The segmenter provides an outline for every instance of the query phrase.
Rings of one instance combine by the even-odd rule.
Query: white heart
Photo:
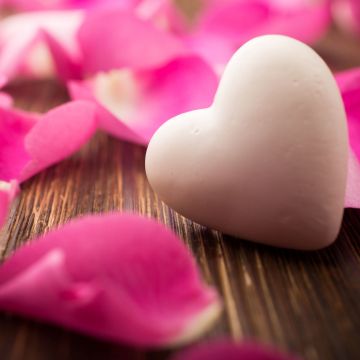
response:
[[[165,123],[152,138],[146,154],[146,171],[150,184],[164,202],[185,216],[199,223],[235,236],[270,245],[299,249],[319,249],[334,241],[339,231],[342,219],[346,184],[348,143],[345,111],[341,96],[331,72],[321,58],[309,47],[291,38],[275,35],[270,35],[253,39],[238,50],[229,63],[223,75],[213,104],[210,108],[182,114]]]

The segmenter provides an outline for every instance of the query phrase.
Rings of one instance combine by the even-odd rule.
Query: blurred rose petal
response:
[[[12,201],[16,195],[18,191],[18,185],[16,181],[8,182],[0,181],[0,230],[6,220],[8,212],[8,210]]]
[[[8,94],[4,92],[0,92],[0,107],[3,108],[8,108],[8,109],[12,107],[14,102],[12,97]]]
[[[25,140],[27,135],[31,130],[37,121],[36,116],[5,108],[0,108],[0,181],[10,181],[14,179],[19,179],[22,171],[25,166],[30,160],[31,158],[25,148]]]
[[[194,261],[190,254],[180,240],[163,226],[151,220],[134,215],[124,214],[112,214],[104,216],[89,216],[75,221],[49,233],[19,250],[0,269],[0,309],[9,311],[59,325],[101,338],[138,345],[155,347],[172,345],[192,341],[203,333],[212,324],[219,314],[221,306],[216,292],[202,283]]]
[[[0,4],[19,10],[23,11],[44,10],[76,9],[85,8],[108,5],[109,4],[120,4],[125,7],[133,7],[142,0],[75,0],[12,0],[2,0]]]
[[[336,75],[336,79],[338,83],[344,102],[348,120],[349,139],[351,148],[349,157],[347,191],[345,205],[347,207],[360,208],[360,68],[356,68],[351,70],[345,71]]]
[[[332,9],[335,20],[340,27],[349,32],[355,34],[360,35],[360,0],[332,0]]]
[[[188,111],[209,106],[212,102],[216,90],[218,79],[210,67],[202,59],[195,57],[178,58],[163,67],[154,70],[144,71],[116,70],[106,73],[100,73],[91,80],[83,83],[71,83],[69,87],[73,98],[92,100],[99,104],[99,117],[100,127],[113,135],[123,139],[143,144],[147,144],[153,134],[163,122],[178,114]]]
[[[351,146],[354,152],[359,160],[360,162],[360,68],[357,68],[350,70],[337,74],[336,77],[344,102],[348,120],[349,137]]]
[[[79,31],[79,43],[83,52],[84,60],[84,68],[85,74],[93,74],[99,71],[107,71],[115,69],[120,69],[129,68],[133,70],[141,70],[150,69],[164,65],[175,58],[185,53],[185,50],[181,42],[174,36],[156,27],[151,21],[142,19],[132,12],[113,7],[105,9],[90,11],[85,18],[85,20]]]
[[[183,351],[173,357],[172,360],[217,360],[221,359],[232,360],[299,360],[299,358],[294,356],[285,354],[271,347],[253,343],[236,343],[228,341],[217,341],[212,343],[211,342],[198,345]]]
[[[4,92],[0,91],[0,107],[3,108],[11,108],[13,105],[13,98],[8,94]],[[8,81],[7,77],[5,76],[1,76],[0,74],[0,89],[6,85]]]
[[[76,36],[79,27],[83,19],[83,13],[79,11],[60,11],[56,12],[36,12],[13,15],[4,19],[0,23],[0,73],[10,78],[20,75],[35,77],[46,77],[53,76],[55,71],[53,59],[57,54],[52,54],[48,44],[49,38],[54,41],[61,50],[61,54],[65,57],[70,64],[81,64],[81,53],[78,47]]]
[[[81,147],[92,136],[95,131],[97,126],[97,122],[94,105],[87,102],[77,101],[60,106],[43,115],[39,116],[13,110],[0,108],[0,180],[9,181],[13,179],[20,181],[24,181],[45,168],[69,156]]]
[[[288,1],[278,0],[214,0],[206,2],[200,9],[192,21],[186,24],[186,17],[182,16],[172,8],[168,9],[167,13],[170,18],[168,22],[170,27],[175,24],[174,32],[184,36],[184,40],[190,49],[203,56],[208,61],[221,71],[223,66],[229,59],[235,50],[244,43],[254,37],[266,34],[281,34],[293,37],[304,42],[312,43],[320,38],[326,31],[330,23],[330,11],[328,1],[324,0],[315,1],[307,0]]]

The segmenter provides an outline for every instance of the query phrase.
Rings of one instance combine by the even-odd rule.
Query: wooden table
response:
[[[346,359],[360,359],[360,210],[346,210],[340,235],[335,244],[324,250],[316,252],[299,252],[272,248],[234,239],[198,225],[180,216],[159,201],[148,185],[144,171],[144,148],[116,140],[99,133],[85,148],[69,159],[45,171],[23,184],[20,196],[14,204],[7,224],[0,235],[0,248],[2,256],[6,257],[16,248],[36,235],[40,234],[81,214],[117,210],[127,210],[157,218],[180,235],[195,255],[206,281],[216,287],[224,298],[225,310],[220,320],[206,337],[229,336],[235,339],[254,338],[296,353],[309,360]],[[170,352],[147,352],[97,340],[55,327],[38,323],[3,313],[0,317],[0,359],[8,360],[75,359],[166,359]],[[12,86],[9,90],[15,96],[18,106],[28,109],[42,111],[67,100],[65,89],[52,82],[25,82]],[[334,30],[316,49],[336,68],[344,68],[360,64],[359,45],[354,41],[346,40]]]

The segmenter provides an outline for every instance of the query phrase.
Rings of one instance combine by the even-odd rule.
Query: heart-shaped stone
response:
[[[160,127],[150,142],[146,157],[146,172],[151,185],[163,201],[183,215],[199,223],[238,237],[270,245],[298,249],[319,249],[332,243],[338,234],[342,218],[346,185],[348,144],[345,112],[341,96],[331,72],[325,63],[312,49],[300,42],[284,36],[270,35],[253,39],[238,50],[229,63],[224,73],[212,106],[208,109],[198,110],[177,116]]]

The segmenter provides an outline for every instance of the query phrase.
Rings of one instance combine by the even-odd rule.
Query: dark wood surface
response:
[[[296,353],[309,360],[360,359],[360,210],[346,210],[340,235],[335,244],[324,250],[316,252],[298,252],[271,248],[232,238],[195,224],[172,211],[158,200],[148,185],[144,171],[145,148],[116,140],[104,134],[97,134],[94,139],[79,152],[69,159],[45,171],[23,184],[21,194],[12,207],[8,222],[0,234],[0,253],[3,259],[11,254],[16,248],[36,235],[40,234],[81,214],[102,212],[112,210],[126,210],[158,218],[179,235],[195,255],[206,281],[216,286],[224,300],[225,309],[221,318],[205,339],[228,336],[235,339],[253,338]],[[0,314],[0,359],[13,360],[76,359],[167,359],[169,351],[148,352],[116,344],[103,342],[56,327],[38,323],[7,314]],[[44,111],[67,100],[66,92],[60,85],[50,82],[20,82],[9,89],[16,99],[18,107],[39,111]],[[353,40],[344,45],[344,40],[334,40],[338,35],[333,33],[318,46],[319,52],[326,57],[334,68],[346,68],[360,63],[358,44]]]

